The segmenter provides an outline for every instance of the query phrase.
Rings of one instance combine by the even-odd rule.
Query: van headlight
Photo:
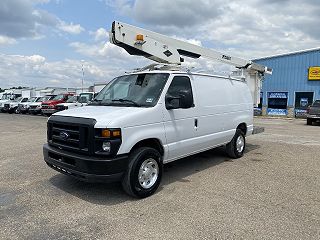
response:
[[[98,155],[107,155],[112,156],[116,155],[119,149],[122,142],[122,136],[121,129],[117,128],[112,128],[114,129],[95,129],[95,153]]]

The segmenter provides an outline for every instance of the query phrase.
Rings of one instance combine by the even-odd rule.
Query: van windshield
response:
[[[145,73],[141,74],[135,74],[118,77],[113,80],[105,87],[101,91],[96,97],[91,105],[103,105],[122,106],[145,107],[151,107],[155,106],[159,98],[169,76],[169,73]]]

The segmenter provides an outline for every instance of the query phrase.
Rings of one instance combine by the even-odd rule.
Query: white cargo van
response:
[[[133,196],[145,197],[153,193],[160,184],[163,164],[178,159],[216,147],[226,145],[228,154],[235,159],[243,155],[245,148],[245,137],[251,134],[253,129],[253,114],[252,99],[247,84],[241,80],[216,76],[170,71],[153,71],[136,73],[122,76],[115,79],[100,92],[91,105],[81,108],[59,112],[50,117],[48,121],[48,144],[44,145],[44,152],[45,160],[49,166],[63,173],[68,174],[82,180],[95,181],[122,180],[124,189]]]
[[[256,85],[249,87],[248,83],[257,84],[259,79],[252,79],[236,78],[196,73],[173,66],[165,65],[161,67],[150,67],[132,73],[117,77],[105,86],[96,97],[90,105],[80,108],[72,109],[56,113],[48,119],[48,143],[43,146],[45,162],[53,169],[81,180],[94,182],[121,181],[124,190],[130,195],[141,198],[149,196],[156,191],[160,183],[163,172],[163,164],[220,146],[226,145],[226,151],[231,158],[240,158],[244,153],[246,145],[246,137],[253,133],[253,97],[250,89],[257,91]],[[166,41],[164,36],[120,23],[114,23],[111,31],[112,42],[121,46],[134,55],[142,55],[165,62],[175,51],[188,56],[198,56],[203,52],[219,57],[224,61],[234,61],[236,66],[243,64],[243,69],[253,71],[253,76],[262,77],[266,68],[262,66],[236,58],[214,52],[205,51],[197,46],[185,44],[170,38],[165,48],[158,43],[144,41],[143,35],[137,34],[137,42],[131,39],[126,40],[125,36],[135,33],[142,33],[146,36],[160,39]],[[177,50],[174,46],[182,44],[183,48]],[[119,34],[114,33],[118,30]]]

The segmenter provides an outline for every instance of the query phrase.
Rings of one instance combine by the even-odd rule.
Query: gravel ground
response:
[[[265,127],[265,133],[248,137],[246,154],[242,159],[230,160],[221,148],[209,151],[165,165],[165,170],[162,184],[156,194],[146,199],[137,200],[127,196],[122,190],[120,184],[92,184],[80,182],[56,172],[45,165],[42,154],[42,146],[46,139],[46,118],[37,116],[0,114],[0,239],[152,239],[320,239],[320,126],[307,126],[305,120],[255,118],[256,125]]]

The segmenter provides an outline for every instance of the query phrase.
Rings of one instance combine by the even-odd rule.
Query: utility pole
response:
[[[84,92],[83,86],[84,80],[84,60],[81,60],[82,66],[82,92]]]

